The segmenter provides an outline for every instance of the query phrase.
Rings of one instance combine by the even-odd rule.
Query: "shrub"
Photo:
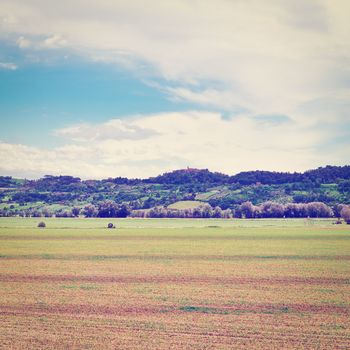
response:
[[[344,219],[347,224],[350,224],[350,207],[348,206],[344,206],[341,211],[340,213],[342,218]]]
[[[108,226],[106,226],[110,229],[116,228],[115,227],[113,223],[108,223]]]
[[[72,215],[75,217],[79,217],[79,216],[81,209],[78,207],[73,207],[71,211]]]
[[[45,228],[46,226],[45,222],[39,222],[37,227],[41,228]]]
[[[96,217],[98,213],[98,210],[95,205],[89,204],[85,206],[83,210],[83,214],[88,218],[92,217]]]

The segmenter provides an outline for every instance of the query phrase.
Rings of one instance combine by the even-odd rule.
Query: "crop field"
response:
[[[0,218],[0,349],[7,349],[278,349],[350,349],[350,225],[332,225],[332,220],[301,220],[127,219],[48,219]],[[118,229],[106,229],[108,221],[115,223]],[[42,229],[36,227],[42,219],[47,227]]]

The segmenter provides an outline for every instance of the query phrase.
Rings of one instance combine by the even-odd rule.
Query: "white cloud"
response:
[[[0,62],[0,69],[11,70],[17,70],[18,68],[18,67],[15,63],[11,63],[7,62],[8,63]]]
[[[16,40],[16,44],[17,44],[19,48],[24,49],[28,48],[32,46],[32,42],[31,41],[27,39],[22,36],[21,36]]]
[[[53,35],[45,39],[41,42],[41,46],[45,48],[55,49],[65,47],[67,44],[67,42],[62,36],[58,35]]]
[[[41,38],[43,37],[34,37],[30,39],[27,38],[23,36],[20,36],[16,41],[17,46],[22,49],[28,49],[32,48],[37,50],[40,49],[58,49],[66,47],[68,45],[67,40],[62,37],[61,35],[55,34],[47,37]]]
[[[348,18],[350,2],[346,0],[317,0],[310,2],[299,0],[288,1],[270,0],[251,0],[243,1],[207,0],[196,2],[181,0],[149,1],[146,6],[142,0],[117,1],[99,0],[63,0],[52,6],[51,2],[32,0],[3,0],[0,12],[0,17],[9,19],[2,24],[3,30],[9,34],[25,35],[28,42],[22,40],[22,45],[28,46],[31,40],[36,42],[39,48],[55,48],[64,47],[94,59],[115,62],[134,69],[139,68],[143,74],[150,74],[142,68],[146,62],[159,76],[172,81],[172,87],[167,90],[173,97],[223,109],[243,108],[259,114],[273,113],[292,114],[299,105],[316,98],[339,94],[348,89],[348,82],[350,78],[350,22]],[[212,89],[212,81],[223,84],[224,89]],[[192,84],[198,85],[194,90]]]
[[[0,28],[3,33],[16,38],[18,47],[34,51],[63,48],[94,60],[110,62],[132,70],[142,78],[159,82],[158,88],[172,99],[189,102],[205,108],[222,110],[237,117],[225,121],[219,114],[206,112],[170,113],[136,117],[126,120],[113,120],[98,125],[80,124],[56,131],[56,135],[70,139],[70,145],[50,151],[18,145],[1,144],[1,172],[17,173],[26,169],[32,174],[67,173],[88,177],[123,175],[144,177],[187,165],[232,173],[248,169],[303,170],[328,163],[341,164],[348,161],[350,145],[346,138],[349,134],[350,28],[350,2],[346,0],[285,1],[275,0],[208,0],[198,1],[176,0],[152,1],[130,0],[62,0],[54,4],[43,0],[2,0],[0,11]],[[24,160],[17,162],[8,155]]]
[[[194,91],[188,88],[180,87],[172,88],[174,87],[169,87],[164,89],[165,92],[169,94],[170,98],[174,100],[179,100],[188,101],[200,104],[206,106],[218,107],[218,108],[229,111],[242,111],[249,110],[251,107],[248,101],[243,100],[242,96],[237,96],[234,91],[226,90],[220,90],[213,88],[207,88],[203,90],[199,91]]]
[[[74,125],[66,128],[60,129],[55,131],[55,135],[68,138],[74,141],[89,142],[99,140],[112,139],[119,140],[128,139],[135,140],[148,138],[157,134],[155,130],[140,127],[129,120],[125,121],[118,119],[113,119],[101,124],[93,125],[86,123]]]
[[[233,174],[243,170],[259,169],[285,171],[299,171],[327,164],[331,160],[331,164],[345,164],[350,152],[340,144],[325,148],[321,154],[318,149],[320,145],[325,145],[340,134],[340,130],[325,130],[316,123],[306,126],[284,116],[238,117],[228,120],[223,119],[220,114],[211,112],[188,111],[183,113],[168,113],[134,117],[128,120],[114,119],[98,125],[78,125],[56,131],[56,134],[68,138],[67,145],[51,150],[45,150],[28,146],[0,143],[0,173],[5,174],[35,177],[47,174],[69,174],[87,178],[104,178],[112,176],[147,177],[171,170],[188,166],[202,168]],[[140,137],[129,137],[130,130],[142,133]],[[142,134],[145,130],[150,133],[145,138]],[[260,118],[261,122],[256,122],[256,118]],[[120,130],[126,131],[125,136]],[[112,126],[109,130],[106,125]],[[120,136],[115,137],[114,132]]]

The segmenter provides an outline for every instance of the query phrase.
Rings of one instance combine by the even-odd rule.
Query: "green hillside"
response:
[[[83,215],[93,217],[127,216],[131,214],[137,216],[165,217],[171,215],[197,217],[228,217],[232,215],[236,217],[276,217],[339,216],[341,208],[340,204],[350,204],[350,166],[328,166],[301,173],[288,173],[265,171],[253,171],[240,173],[233,176],[212,172],[207,169],[197,169],[189,168],[175,171],[147,179],[131,179],[119,177],[97,180],[84,180],[70,176],[52,176],[48,175],[36,180],[15,179],[9,176],[0,176],[0,216],[50,216],[54,215],[64,217]],[[205,214],[197,210],[200,205]],[[221,211],[230,210],[230,215],[227,211],[224,215]],[[186,210],[186,214],[179,212]]]

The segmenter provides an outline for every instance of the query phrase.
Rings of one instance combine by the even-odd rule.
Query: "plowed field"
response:
[[[0,219],[0,349],[258,349],[350,349],[350,227],[346,225],[333,225],[328,221],[315,221],[314,226],[302,220],[290,222],[274,220],[228,221],[204,221],[183,221],[139,220],[120,221],[120,228],[113,230],[104,229],[106,221],[90,220],[50,219],[45,229],[38,229],[33,219]]]

